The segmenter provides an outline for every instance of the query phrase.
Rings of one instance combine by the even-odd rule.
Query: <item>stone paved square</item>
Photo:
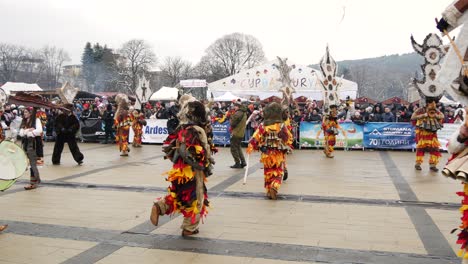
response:
[[[53,144],[47,142],[45,148],[46,163],[40,170],[43,183],[37,190],[25,191],[22,187],[29,183],[27,174],[12,188],[0,194],[0,223],[9,224],[9,228],[0,235],[0,263],[33,263],[28,254],[35,254],[34,263],[281,263],[458,263],[456,235],[449,232],[459,224],[458,198],[454,193],[462,188],[459,183],[445,178],[439,173],[432,173],[427,170],[417,172],[413,169],[414,153],[398,151],[337,151],[334,159],[326,159],[320,150],[312,149],[295,150],[288,158],[289,179],[281,186],[278,201],[267,200],[264,195],[262,167],[257,153],[251,156],[247,185],[242,184],[244,170],[228,168],[233,162],[228,148],[221,148],[216,157],[215,174],[209,178],[207,184],[212,207],[197,236],[185,239],[180,236],[181,216],[161,217],[159,227],[152,226],[149,221],[150,206],[153,200],[163,195],[168,185],[163,176],[171,164],[163,159],[160,145],[145,145],[141,148],[132,150],[129,157],[120,157],[116,146],[89,143],[79,144],[85,156],[84,165],[77,166],[67,149],[63,152],[61,165],[53,166],[50,160]]]

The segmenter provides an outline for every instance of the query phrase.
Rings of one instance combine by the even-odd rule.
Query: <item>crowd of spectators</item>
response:
[[[359,124],[363,124],[367,122],[410,122],[411,114],[420,106],[417,104],[408,104],[404,105],[394,104],[390,105],[374,104],[359,104],[348,101],[339,108],[338,118],[340,122],[353,122]],[[93,100],[79,100],[75,102],[75,114],[80,121],[85,122],[89,119],[101,119],[108,125],[112,124],[116,109],[116,105],[105,98],[96,98]],[[154,102],[143,104],[141,111],[147,119],[167,119],[169,128],[177,125],[177,120],[178,104],[174,101],[169,102]],[[314,100],[309,100],[303,103],[296,104],[292,107],[291,116],[292,125],[297,128],[301,122],[321,122],[323,113],[320,103]],[[260,101],[250,102],[241,102],[246,109],[247,117],[247,130],[246,137],[250,136],[253,132],[263,120],[263,107],[268,103]],[[209,108],[212,121],[216,121],[222,123],[229,119],[233,112],[233,102],[205,102]],[[24,107],[12,105],[6,105],[3,112],[0,112],[1,121],[5,131],[9,130],[10,123],[14,124],[20,121]],[[463,107],[460,105],[444,105],[439,102],[438,109],[444,114],[445,118],[444,123],[454,123],[463,121],[463,112],[458,110]],[[58,113],[58,109],[44,109],[47,118],[45,122],[45,136],[54,136],[54,121]],[[17,122],[12,122],[15,118]]]

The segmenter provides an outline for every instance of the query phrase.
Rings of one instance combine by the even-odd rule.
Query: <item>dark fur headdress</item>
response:
[[[263,112],[264,116],[264,125],[266,126],[271,125],[275,123],[283,123],[282,107],[279,103],[273,102],[272,102],[264,108]]]
[[[194,124],[200,125],[204,125],[207,121],[206,116],[206,112],[205,107],[201,102],[197,101],[192,101],[194,102],[188,102],[188,110],[186,116],[189,121],[190,122]]]

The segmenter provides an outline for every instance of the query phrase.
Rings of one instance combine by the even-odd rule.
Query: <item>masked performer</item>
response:
[[[450,4],[442,14],[443,18],[439,20],[437,28],[443,32],[450,32],[459,26],[462,26],[459,34],[455,39],[456,46],[458,51],[451,45],[436,79],[454,99],[463,103],[464,105],[468,105],[468,78],[466,73],[468,57],[466,53],[468,45],[468,27],[464,24],[468,19],[468,12],[466,12],[468,5],[468,1],[458,0]],[[442,171],[444,175],[452,178],[462,180],[464,187],[462,192],[456,194],[463,198],[460,210],[462,223],[459,227],[460,231],[457,242],[461,247],[458,255],[463,258],[461,263],[468,263],[468,159],[468,123],[465,116],[465,122],[453,136],[449,139],[448,150],[452,155],[448,163]]]
[[[55,165],[59,165],[61,160],[61,156],[65,143],[67,143],[74,160],[80,165],[83,163],[84,155],[81,153],[76,140],[76,134],[80,128],[80,125],[78,119],[73,112],[73,104],[66,104],[64,107],[67,109],[61,113],[56,117],[55,124],[55,128],[57,135],[54,147],[52,158],[52,163]]]
[[[444,117],[443,113],[437,109],[436,104],[442,96],[443,90],[442,85],[435,80],[440,68],[439,62],[445,54],[442,48],[442,40],[435,34],[428,34],[421,46],[411,37],[413,47],[417,53],[424,57],[425,61],[422,66],[423,72],[423,78],[419,80],[414,79],[413,84],[418,90],[423,102],[425,103],[425,106],[420,108],[413,113],[411,120],[416,123],[416,136],[417,140],[415,169],[420,171],[425,152],[430,153],[429,163],[431,171],[438,172],[437,165],[441,156],[440,149],[440,144],[437,137],[437,131],[441,129]]]
[[[336,136],[340,130],[344,133],[338,123],[337,116],[337,106],[341,104],[338,95],[338,91],[341,81],[336,75],[338,68],[336,63],[329,53],[329,49],[327,45],[325,56],[324,55],[319,64],[322,72],[322,77],[320,81],[323,88],[323,100],[324,98],[323,111],[322,130],[324,134],[324,149],[323,151],[326,157],[333,158],[333,153],[336,142]]]
[[[291,147],[293,140],[291,132],[284,123],[282,116],[282,106],[274,101],[264,108],[264,120],[257,129],[250,140],[247,150],[249,154],[254,150],[258,150],[261,151],[261,161],[264,167],[264,186],[266,189],[266,193],[268,198],[275,200],[277,199],[277,194],[281,185],[284,171],[283,171],[286,153],[291,151]]]
[[[121,152],[120,156],[128,156],[128,152],[130,152],[128,145],[128,141],[129,131],[133,121],[131,115],[129,115],[128,98],[126,95],[120,94],[116,96],[116,102],[118,103],[118,107],[117,112],[115,116],[114,122],[114,126],[116,130],[116,141],[119,147],[120,152]]]
[[[145,119],[144,114],[139,112],[138,110],[134,110],[132,114],[133,117],[132,128],[134,132],[134,136],[133,143],[132,142],[133,147],[141,147],[142,145],[143,126],[146,126],[147,123]]]
[[[184,95],[179,99],[181,110],[178,115],[180,123],[174,133],[168,136],[163,148],[167,158],[173,162],[172,168],[168,173],[167,179],[170,183],[168,190],[169,194],[155,202],[153,205],[150,219],[153,224],[157,226],[160,215],[168,215],[179,212],[183,215],[184,219],[181,227],[182,231],[182,236],[189,236],[199,233],[198,225],[200,221],[207,213],[207,208],[209,204],[205,183],[206,179],[211,173],[213,161],[211,157],[211,151],[207,136],[204,128],[209,121],[206,118],[205,106],[200,101],[195,101],[190,96]]]

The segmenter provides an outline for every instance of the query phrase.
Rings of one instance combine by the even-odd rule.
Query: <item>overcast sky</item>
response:
[[[135,38],[145,39],[152,45],[160,61],[166,56],[179,56],[196,64],[203,55],[206,48],[218,38],[234,32],[239,32],[253,35],[262,43],[265,54],[269,60],[277,56],[288,57],[289,61],[301,64],[317,63],[322,56],[328,42],[333,57],[337,60],[357,59],[412,52],[409,35],[414,34],[417,41],[421,42],[428,33],[436,32],[434,18],[439,16],[453,0],[261,0],[164,0],[0,0],[0,42],[19,44],[33,48],[39,48],[48,44],[63,48],[72,56],[72,63],[80,63],[81,55],[86,42],[105,44],[114,49],[118,49],[125,41]]]

